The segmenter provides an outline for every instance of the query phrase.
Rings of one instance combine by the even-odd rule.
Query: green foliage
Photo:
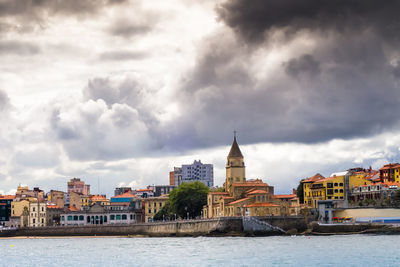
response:
[[[361,207],[363,206],[363,202],[361,201],[357,204]]]
[[[199,181],[194,182],[181,184],[179,187],[171,191],[169,195],[169,199],[163,208],[155,214],[153,220],[174,220],[175,217],[179,218],[187,218],[187,214],[189,211],[189,217],[194,218],[201,215],[202,210],[203,206],[207,204],[207,195],[209,191],[209,188]],[[221,192],[221,188],[218,188],[217,192]]]
[[[189,217],[193,218],[201,215],[202,207],[207,204],[207,195],[209,191],[209,188],[199,181],[194,182],[181,184],[179,187],[171,191],[169,196],[170,210],[173,214],[177,214],[177,216],[183,218],[187,218],[187,213],[189,213]]]
[[[302,181],[305,179],[302,179],[299,184],[296,191],[296,194],[299,199],[300,204],[304,204],[304,191]]]
[[[377,204],[376,200],[372,199],[374,200],[371,200],[371,205],[375,207]]]
[[[156,221],[163,220],[172,220],[176,217],[171,209],[171,205],[169,201],[167,201],[167,202],[162,209],[157,212],[153,218],[153,220],[158,220]]]

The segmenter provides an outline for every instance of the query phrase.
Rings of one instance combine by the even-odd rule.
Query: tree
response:
[[[154,215],[153,220],[159,221],[160,220],[172,220],[175,218],[175,214],[173,212],[171,208],[171,205],[169,201],[168,200],[162,209],[160,210]]]
[[[207,195],[209,191],[209,188],[199,181],[194,182],[181,184],[179,187],[171,191],[169,197],[170,212],[177,215],[178,217],[187,218],[189,214],[189,218],[193,218],[200,215],[203,208],[203,206],[207,204]]]
[[[299,184],[296,191],[297,197],[299,198],[300,204],[303,204],[304,202],[304,191],[302,181],[305,179],[302,179]]]

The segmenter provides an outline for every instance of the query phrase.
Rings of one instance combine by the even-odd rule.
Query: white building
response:
[[[30,202],[29,205],[29,222],[28,226],[31,227],[42,227],[47,225],[46,222],[46,218],[47,206],[46,202]]]
[[[214,187],[213,164],[203,164],[200,160],[198,161],[195,160],[193,164],[187,165],[182,165],[182,168],[176,167],[174,169],[174,184],[178,186],[183,183],[188,182],[200,181],[209,187]]]

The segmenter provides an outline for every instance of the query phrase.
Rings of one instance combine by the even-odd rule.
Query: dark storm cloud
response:
[[[384,2],[372,0],[340,0],[336,1],[322,0],[301,0],[303,1],[289,0],[276,1],[274,0],[255,0],[250,2],[243,0],[231,0],[219,5],[216,9],[220,19],[248,41],[259,41],[263,39],[268,31],[276,29],[285,29],[288,33],[295,32],[301,29],[322,30],[330,30],[344,32],[348,30],[355,31],[370,28],[378,28],[381,33],[387,35],[396,33],[400,27],[399,19],[400,1],[396,0],[388,0]],[[397,34],[390,37],[399,40]]]
[[[312,55],[306,54],[298,58],[292,59],[288,62],[284,64],[286,72],[290,75],[294,77],[297,77],[303,73],[313,76],[317,75],[320,73],[319,62],[318,62],[314,59]]]
[[[0,56],[8,55],[12,54],[15,55],[28,56],[38,54],[42,51],[40,49],[37,45],[30,43],[26,42],[14,41],[0,41]]]
[[[122,51],[119,50],[115,51],[108,51],[103,53],[99,55],[99,59],[103,61],[121,61],[136,60],[140,60],[145,58],[149,55],[145,52],[137,51]]]
[[[400,92],[397,79],[398,65],[389,64],[395,60],[391,56],[398,55],[398,33],[400,29],[400,1],[387,1],[384,5],[377,1],[312,1],[247,1],[231,0],[215,8],[219,18],[233,30],[234,37],[228,39],[229,31],[220,32],[209,38],[200,47],[195,67],[183,80],[180,102],[183,115],[177,120],[176,132],[165,138],[164,144],[173,146],[183,139],[180,130],[191,136],[182,149],[226,144],[226,137],[235,129],[239,131],[242,143],[273,142],[298,142],[311,143],[327,141],[337,138],[350,138],[373,135],[399,126]],[[273,74],[260,72],[255,66],[262,66],[271,48],[292,55],[270,69]],[[311,49],[293,45],[296,41],[308,39],[314,44]],[[285,33],[291,38],[273,38],[276,33]],[[171,134],[175,128],[169,128]]]

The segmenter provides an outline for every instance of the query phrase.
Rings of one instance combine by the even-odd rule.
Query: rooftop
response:
[[[303,183],[312,182],[314,182],[325,178],[325,177],[318,173],[316,174],[315,175],[304,180],[303,179]]]
[[[298,196],[295,194],[282,194],[280,195],[275,195],[272,197],[277,198],[286,198],[288,199],[295,198]]]
[[[272,203],[267,203],[263,202],[265,203],[254,203],[246,205],[244,206],[247,207],[278,207],[280,206]]]

